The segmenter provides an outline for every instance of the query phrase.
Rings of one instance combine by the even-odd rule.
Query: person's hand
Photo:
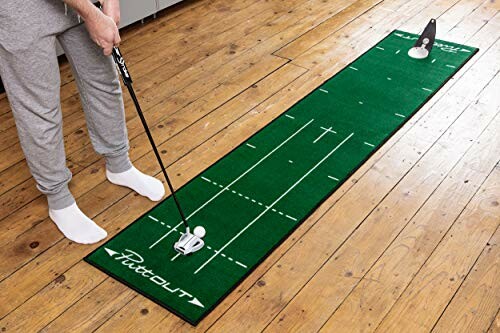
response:
[[[85,18],[85,24],[92,40],[103,49],[103,53],[108,56],[112,53],[113,46],[118,46],[121,40],[117,26],[113,19],[100,11],[96,8],[94,15],[90,15],[90,17]]]
[[[102,10],[104,14],[112,18],[116,25],[119,26],[120,20],[120,5],[119,0],[101,0]]]

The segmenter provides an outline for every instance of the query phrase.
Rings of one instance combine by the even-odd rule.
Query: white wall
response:
[[[157,12],[158,10],[158,5],[157,0],[120,0],[121,14],[120,28],[140,20]]]

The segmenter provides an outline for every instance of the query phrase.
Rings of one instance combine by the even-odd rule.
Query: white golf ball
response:
[[[196,237],[203,238],[205,236],[206,232],[205,228],[201,226],[198,226],[194,228],[193,232]]]

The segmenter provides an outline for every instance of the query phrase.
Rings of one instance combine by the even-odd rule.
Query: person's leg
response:
[[[59,95],[60,85],[59,68],[55,51],[55,37],[49,35],[41,38],[26,49],[21,48],[13,52],[7,50],[0,45],[0,75],[3,80],[15,120],[21,145],[31,172],[37,183],[37,188],[48,197],[49,215],[66,237],[78,243],[94,243],[106,237],[106,232],[91,221],[76,206],[75,201],[68,188],[68,184],[71,179],[71,173],[66,165],[62,128],[62,118]]]
[[[58,38],[70,62],[79,90],[86,118],[90,138],[96,152],[104,156],[106,160],[106,173],[108,180],[115,184],[128,187],[142,195],[154,201],[158,201],[163,197],[165,192],[163,184],[158,180],[142,173],[132,166],[128,156],[129,144],[127,134],[122,93],[118,75],[111,57],[104,56],[102,50],[91,40],[87,31],[82,24],[63,32]]]

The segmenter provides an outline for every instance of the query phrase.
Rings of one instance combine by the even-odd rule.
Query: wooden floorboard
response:
[[[499,225],[499,206],[497,200],[500,187],[500,170],[497,166],[476,197],[445,236],[439,247],[435,250],[390,311],[377,329],[378,332],[399,332],[403,329],[407,329],[413,332],[425,332],[429,331],[459,287],[463,286],[462,282],[469,273],[471,268]]]
[[[485,329],[495,319],[497,307],[500,302],[500,292],[497,283],[500,273],[500,246],[499,239],[500,233],[499,228],[488,242],[481,255],[462,285],[457,291],[455,295],[447,307],[434,328],[435,332],[463,331],[474,332],[479,332]]]
[[[419,33],[431,17],[437,18],[438,38],[479,47],[480,51],[407,123],[212,312],[195,328],[81,260],[97,245],[82,246],[66,241],[48,218],[45,198],[37,191],[24,161],[7,98],[0,94],[0,262],[0,330],[8,332],[91,332],[152,331],[271,332],[452,331],[463,332],[498,331],[499,288],[498,258],[500,122],[498,91],[500,84],[500,18],[498,2],[488,0],[289,0],[190,0],[123,30],[122,48],[148,121],[177,188],[219,159],[396,28]],[[70,187],[83,211],[113,236],[155,204],[106,182],[103,160],[92,150],[70,65],[61,61],[61,97],[68,164],[74,175]],[[130,156],[138,168],[163,179],[129,96],[124,96],[131,148]]]
[[[412,217],[407,219],[399,217],[400,223],[395,230],[398,234],[359,282],[354,282],[356,286],[342,302],[338,310],[333,313],[324,328],[325,333],[333,327],[341,327],[344,332],[364,330],[377,325],[401,294],[413,277],[431,254],[443,236],[487,177],[497,162],[497,158],[490,154],[500,154],[490,150],[489,140],[496,135],[494,128],[500,124],[497,118],[490,124],[491,118],[499,115],[486,116],[487,129],[478,140],[482,145],[468,145],[472,136],[476,139],[477,134],[467,133],[466,125],[449,136],[455,141],[439,142],[446,145],[455,144],[467,147],[467,151],[433,191],[428,198],[423,185],[410,187],[404,182],[400,185],[409,189],[407,196],[413,197],[410,201],[419,201],[419,196],[426,201]],[[390,221],[384,221],[381,235],[372,235],[378,238],[378,246],[394,230],[390,230]],[[464,114],[463,120],[474,118],[479,110],[471,106],[468,116]],[[479,156],[490,160],[483,159],[479,168],[470,169]],[[452,163],[456,161],[450,154],[440,152]],[[438,162],[438,158],[430,156],[434,163],[440,163],[444,172],[445,164]],[[431,184],[432,175],[425,179],[427,186]],[[409,210],[402,205],[398,205],[398,209],[403,208],[406,215]],[[422,168],[429,158],[425,158],[420,162]],[[480,125],[479,132],[485,129]],[[407,178],[414,176],[410,173]],[[372,248],[372,253],[376,250]]]

